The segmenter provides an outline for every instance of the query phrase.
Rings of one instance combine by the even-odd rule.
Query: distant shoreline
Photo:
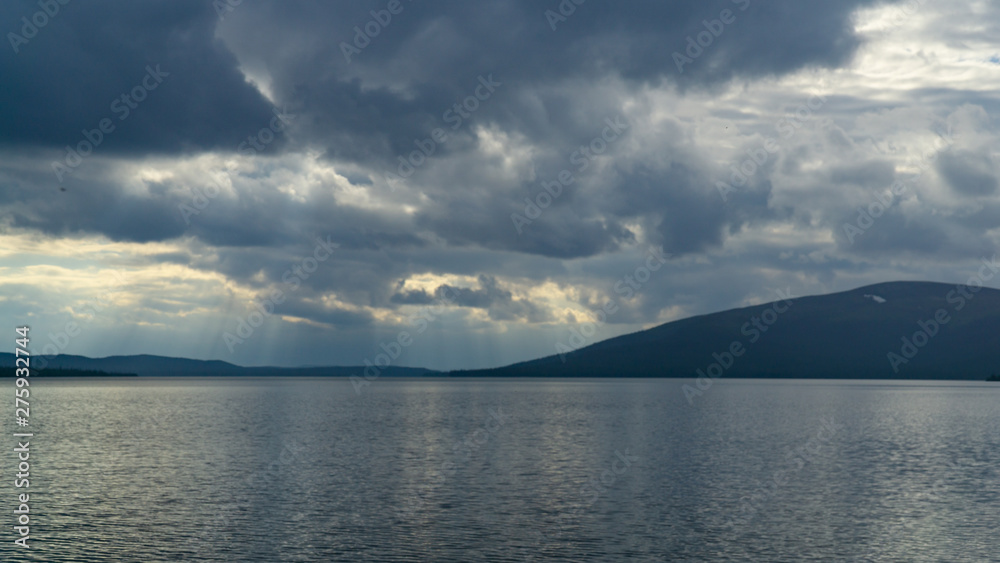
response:
[[[156,379],[160,378],[201,380],[206,379],[254,379],[258,378],[277,379],[349,379],[350,375],[340,374],[319,375],[307,374],[219,373],[215,374],[205,373],[186,374],[181,371],[174,374],[159,374],[141,375],[133,373],[121,373],[84,370],[47,369],[38,371],[32,370],[31,378],[66,378],[89,379],[117,378]],[[559,380],[673,380],[682,381],[697,380],[696,376],[675,376],[583,375],[576,376],[556,375],[452,375],[446,372],[438,372],[419,375],[387,375],[379,378],[396,381],[463,380],[514,380],[523,381],[542,380],[546,381]],[[988,379],[973,378],[965,379],[943,378],[885,378],[782,376],[755,376],[751,377],[722,377],[718,378],[728,381],[797,381],[837,382],[848,381],[873,382],[930,382],[969,383],[996,382],[1000,379]],[[0,379],[15,377],[13,368],[0,368]]]

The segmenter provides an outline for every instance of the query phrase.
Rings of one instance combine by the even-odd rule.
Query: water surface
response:
[[[280,561],[995,561],[1000,560],[1000,383],[720,380],[689,404],[680,388],[693,380],[376,380],[359,395],[346,379],[35,379],[32,388],[31,553],[12,547],[14,454],[1,456],[7,523],[0,559],[47,562]],[[3,425],[12,449],[14,431],[12,408]],[[5,404],[13,405],[13,381],[3,388]]]

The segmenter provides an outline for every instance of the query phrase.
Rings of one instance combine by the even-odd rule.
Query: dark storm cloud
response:
[[[315,306],[330,294],[349,306],[381,308],[431,304],[447,290],[471,318],[486,310],[492,320],[550,321],[549,311],[515,295],[505,284],[551,280],[594,288],[634,270],[635,263],[604,264],[580,281],[564,264],[619,255],[640,241],[694,261],[745,228],[782,220],[796,235],[827,227],[839,235],[843,221],[854,221],[848,196],[889,186],[895,173],[892,163],[846,153],[855,141],[838,129],[841,153],[807,140],[804,129],[725,203],[714,184],[731,176],[703,122],[692,126],[690,116],[651,116],[704,99],[706,114],[742,123],[742,130],[774,137],[774,124],[761,116],[792,111],[810,96],[793,86],[780,92],[765,86],[735,104],[712,96],[734,81],[768,80],[803,68],[843,66],[859,46],[851,14],[875,0],[806,3],[796,0],[584,2],[552,29],[545,10],[559,10],[559,0],[402,1],[403,10],[347,62],[343,49],[387,2],[243,2],[220,21],[209,0],[71,3],[16,55],[10,49],[0,57],[0,74],[13,78],[0,93],[0,138],[6,163],[25,158],[15,169],[0,170],[0,197],[21,204],[1,212],[10,225],[54,235],[99,233],[119,242],[175,241],[191,251],[156,255],[150,259],[222,274],[227,280],[263,292],[278,286],[290,294],[284,313],[335,326],[370,328],[379,323],[366,311]],[[852,262],[813,262],[819,242],[787,240],[789,259],[774,263],[784,247],[772,241],[739,241],[755,249],[714,274],[659,276],[623,307],[613,323],[651,322],[672,305],[738,304],[749,284],[767,284],[767,274],[745,273],[763,265],[825,279]],[[171,162],[154,162],[158,181],[138,179],[115,169],[150,153],[236,152],[238,144],[274,120],[273,107],[258,88],[295,115],[288,135],[278,130],[262,152],[286,153],[253,161],[232,178],[232,186],[190,217],[178,211],[202,185],[190,175],[170,178]],[[956,246],[971,252],[973,231],[953,228],[951,217],[909,216],[894,207],[851,246],[838,238],[838,248],[849,255],[889,257],[894,252],[943,256]],[[571,154],[600,135],[606,119],[628,113],[644,136],[628,131],[520,233],[509,218],[563,169],[573,169]],[[49,161],[106,116],[117,126],[63,193],[52,187]],[[961,195],[995,194],[997,176],[981,150],[938,163],[938,171]],[[312,249],[314,236],[329,237],[341,247],[294,291],[284,286],[283,274]],[[108,103],[133,89],[156,64],[170,74],[121,122]],[[861,113],[892,109],[899,102],[831,95],[823,110],[851,120]],[[405,281],[423,274],[473,276],[479,287],[405,290]],[[736,17],[679,72],[675,59],[727,9]],[[29,0],[0,4],[0,18],[9,29],[38,6]],[[434,149],[409,177],[385,182],[386,172],[398,172],[399,157]],[[334,186],[328,168],[310,176],[313,154],[335,168],[352,186]],[[995,227],[996,209],[990,206],[973,217],[980,232]],[[480,92],[466,118],[454,107],[475,96]],[[748,135],[733,153],[760,147]],[[783,187],[780,204],[771,202],[775,184]],[[444,142],[430,140],[438,127],[448,136]],[[829,158],[819,168],[813,159],[818,152]],[[661,107],[649,97],[669,97]]]
[[[956,259],[972,259],[997,252],[987,233],[1000,223],[997,207],[992,205],[968,217],[957,218],[922,210],[904,214],[899,206],[891,207],[885,214],[873,219],[870,227],[861,234],[855,233],[853,244],[842,228],[834,234],[843,249],[862,258],[899,258],[916,256],[926,260],[933,259],[948,261]],[[853,215],[846,218],[845,223],[858,224],[860,211],[856,210]]]
[[[483,308],[488,308],[496,302],[509,302],[512,298],[512,293],[499,287],[495,278],[490,276],[479,276],[480,289],[461,288],[445,284],[438,287],[435,291],[435,295],[439,297],[449,296],[456,305],[464,307]]]
[[[611,224],[598,217],[581,217],[574,209],[557,207],[549,208],[543,217],[528,226],[520,236],[510,218],[510,214],[523,212],[524,201],[512,198],[485,197],[476,203],[461,195],[442,198],[439,206],[424,210],[418,218],[418,224],[429,229],[452,245],[460,246],[473,245],[496,250],[508,250],[556,258],[576,258],[613,250],[621,243],[635,238],[627,230],[616,224]]]
[[[998,182],[993,160],[987,150],[975,152],[962,150],[956,150],[941,155],[937,163],[937,168],[939,172],[946,180],[951,188],[960,194],[968,196],[982,196],[994,194],[997,190]]]
[[[435,160],[480,148],[473,127],[492,125],[543,149],[534,157],[540,179],[556,174],[575,147],[590,142],[602,117],[618,114],[619,92],[602,92],[595,80],[617,74],[629,89],[671,82],[685,89],[717,86],[735,77],[749,78],[790,72],[805,66],[834,66],[846,62],[858,45],[850,18],[855,9],[874,2],[854,1],[805,6],[798,2],[634,2],[626,6],[604,2],[585,2],[553,30],[545,10],[558,10],[559,2],[541,3],[522,0],[485,4],[454,2],[402,3],[402,10],[372,38],[357,35],[372,19],[371,10],[384,10],[385,2],[288,7],[279,3],[248,5],[226,21],[220,33],[248,67],[266,69],[276,97],[304,115],[296,130],[303,142],[317,145],[336,163],[362,163],[384,172],[400,172],[400,159],[424,148],[404,186],[434,195],[434,205],[420,208],[416,224],[455,246],[469,245],[561,258],[583,257],[615,250],[635,239],[623,222],[640,216],[670,252],[694,252],[718,244],[748,221],[766,213],[767,193],[747,192],[740,205],[724,210],[702,188],[712,180],[704,170],[667,169],[667,178],[629,179],[617,190],[630,208],[609,214],[591,204],[574,202],[570,191],[520,237],[506,218],[522,210],[523,194],[482,174],[473,190],[461,176],[443,177],[431,171]],[[687,51],[689,37],[696,37],[727,8],[736,16],[700,55],[679,72],[673,54]],[[474,110],[460,120],[455,106],[475,95],[484,78],[498,85],[486,99],[473,100]],[[256,29],[267,29],[284,41],[260,40]],[[444,143],[430,141],[437,127],[448,135]]]
[[[555,140],[578,133],[590,111],[604,111],[614,104],[613,99],[598,99],[582,92],[570,96],[543,86],[578,80],[591,83],[602,76],[617,74],[634,85],[672,83],[686,88],[716,85],[737,76],[746,78],[790,72],[808,65],[835,66],[846,62],[860,42],[853,34],[851,15],[857,7],[874,4],[872,0],[804,4],[791,0],[763,2],[722,0],[673,3],[639,1],[622,4],[592,1],[583,4],[553,30],[544,12],[558,9],[559,1],[510,0],[485,4],[453,1],[404,3],[386,26],[374,25],[377,37],[359,36],[356,30],[373,21],[370,10],[385,10],[385,1],[291,6],[279,2],[248,4],[226,21],[222,36],[250,66],[269,69],[277,97],[309,115],[303,132],[325,147],[330,159],[378,162],[395,167],[398,157],[415,150],[414,140],[426,139],[436,126],[459,138],[439,146],[432,158],[457,150],[468,133],[468,121],[499,123],[506,130],[517,130],[533,140]],[[703,22],[717,20],[725,9],[737,17],[680,73],[672,55],[687,51],[689,38],[707,30]],[[503,85],[453,132],[445,121],[449,110],[475,92],[481,77],[491,76]],[[261,28],[282,40],[259,38]],[[345,57],[344,50],[364,44],[360,51]]]
[[[525,318],[532,322],[541,322],[548,319],[548,315],[530,302],[523,300],[514,300],[512,292],[501,287],[494,276],[480,275],[478,279],[479,289],[456,287],[444,284],[435,289],[435,297],[439,299],[447,299],[456,306],[485,309],[489,311],[492,320],[511,320],[519,318]]]
[[[136,2],[100,0],[69,3],[25,44],[18,45],[18,53],[6,43],[0,51],[0,76],[6,77],[0,95],[0,143],[7,145],[64,148],[85,140],[83,131],[99,130],[102,119],[109,125],[101,135],[95,154],[167,152],[218,150],[235,151],[241,142],[269,124],[273,116],[269,102],[245,80],[233,55],[214,36],[219,19],[209,2],[201,0],[155,0]],[[30,17],[40,9],[36,1],[20,0],[0,3],[0,24],[4,33],[21,33],[23,16]],[[280,146],[281,133],[270,148]]]
[[[183,224],[178,213],[170,211],[171,196],[153,196],[145,197],[122,192],[119,187],[110,182],[73,182],[66,191],[58,190],[47,169],[27,172],[9,170],[0,175],[0,194],[5,202],[19,202],[7,208],[4,213],[13,227],[35,230],[55,236],[100,233],[115,241],[141,242],[160,241],[183,235]]]
[[[0,143],[61,149],[79,142],[106,117],[115,125],[95,153],[230,151],[274,120],[271,104],[247,81],[243,71],[269,84],[279,106],[294,108],[296,135],[340,164],[374,164],[377,170],[394,170],[400,155],[408,155],[440,127],[450,139],[434,146],[433,159],[478,147],[471,123],[492,124],[537,146],[566,147],[565,154],[592,138],[600,117],[617,113],[614,93],[560,86],[617,74],[634,87],[669,82],[688,88],[717,84],[730,79],[784,73],[809,65],[834,65],[843,63],[857,45],[849,15],[870,0],[854,0],[806,7],[795,1],[634,2],[627,5],[587,1],[554,28],[545,10],[559,10],[558,2],[402,2],[403,9],[348,63],[342,45],[355,43],[355,25],[364,28],[385,2],[303,4],[279,2],[243,3],[220,19],[210,2],[194,0],[71,3],[18,53],[8,50],[0,58],[0,73],[19,77],[2,95],[3,118],[0,122]],[[287,240],[287,224],[274,220],[276,210],[291,212],[295,205],[272,194],[229,205],[217,201],[191,225],[177,222],[175,197],[151,190],[148,198],[116,192],[117,188],[103,186],[76,203],[46,202],[44,212],[16,214],[14,225],[56,232],[95,231],[117,240],[149,241],[192,235],[213,245],[272,244]],[[412,227],[428,229],[449,243],[568,258],[611,251],[634,238],[618,219],[578,206],[556,207],[524,237],[517,237],[506,219],[521,201],[488,180],[479,192],[456,194],[450,177],[434,177],[437,187],[427,188],[418,169],[408,188],[441,192],[434,205],[421,209]],[[652,180],[662,192],[638,201],[625,187],[623,195],[634,206],[664,206],[649,214],[663,242],[681,252],[719,243],[727,219],[703,197],[668,180]],[[680,73],[671,54],[687,50],[687,37],[695,37],[726,8],[737,17]],[[156,64],[169,75],[121,122],[109,103],[132,90]],[[382,238],[381,246],[422,244],[416,233],[375,228],[365,238]],[[27,0],[0,6],[1,19],[12,26],[38,8]],[[483,92],[484,79],[492,87],[473,113],[460,119],[454,105]],[[318,205],[344,223],[372,222],[373,213],[337,213],[333,206]],[[541,153],[538,163],[542,172],[557,173],[565,156]],[[281,146],[283,132],[278,131],[266,151]]]
[[[298,244],[315,236],[330,235],[345,248],[376,250],[386,247],[405,249],[426,245],[398,213],[380,213],[338,206],[331,196],[320,194],[306,202],[294,199],[273,187],[277,182],[264,173],[231,174],[230,178],[235,186],[233,193],[208,192],[215,196],[196,204],[196,198],[211,188],[209,179],[198,178],[195,185],[176,179],[137,182],[137,189],[125,191],[107,161],[88,163],[88,170],[78,175],[65,191],[59,190],[51,179],[47,162],[30,161],[0,171],[0,202],[19,202],[4,211],[12,226],[31,229],[54,235],[90,233],[101,233],[114,241],[133,242],[161,241],[188,236],[210,245],[225,247],[279,247]]]
[[[425,305],[438,302],[444,302],[457,307],[475,308],[488,310],[491,319],[498,320],[526,319],[530,322],[543,322],[550,319],[550,314],[526,300],[514,299],[512,292],[501,287],[494,276],[480,275],[478,278],[479,288],[458,287],[447,284],[440,284],[432,293],[424,290],[415,290],[399,291],[390,298],[391,303],[403,305]]]
[[[289,301],[276,306],[275,310],[277,314],[298,317],[340,328],[351,328],[371,326],[374,319],[369,311],[355,311],[339,308],[328,308],[318,307],[312,303],[304,302],[293,298]]]
[[[405,291],[393,294],[389,301],[392,303],[402,305],[427,305],[434,302],[434,297],[426,291],[421,289],[422,290],[413,290]]]
[[[941,222],[930,216],[908,217],[897,206],[891,208],[883,215],[873,220],[871,226],[861,234],[855,236],[853,243],[848,240],[842,228],[836,233],[845,247],[862,254],[877,256],[912,254],[932,255],[946,249],[952,251],[947,230]],[[844,223],[856,224],[860,213],[856,211],[852,216],[846,217]]]
[[[788,211],[768,206],[772,187],[765,172],[753,177],[724,203],[715,186],[717,178],[726,178],[729,171],[715,170],[695,153],[674,147],[664,147],[664,151],[673,153],[669,159],[656,163],[642,161],[630,162],[616,168],[616,182],[591,203],[590,213],[596,218],[604,215],[606,222],[614,219],[623,225],[631,221],[640,221],[644,226],[646,242],[662,247],[665,252],[677,255],[702,252],[721,244],[726,236],[738,232],[746,225],[785,217]]]
[[[651,237],[651,242],[663,246],[666,252],[680,254],[704,250],[707,246],[720,243],[723,235],[723,226],[726,222],[726,207],[722,205],[707,176],[686,164],[675,160],[664,168],[653,169],[643,165],[638,166],[632,171],[622,175],[622,181],[604,203],[609,207],[610,212],[620,217],[643,217],[648,220],[655,236]]]

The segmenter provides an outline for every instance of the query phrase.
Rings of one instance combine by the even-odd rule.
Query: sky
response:
[[[360,365],[384,352],[395,365],[450,369],[493,367],[553,354],[577,332],[589,343],[686,317],[777,300],[779,290],[795,296],[829,293],[897,279],[962,283],[996,252],[1000,231],[996,113],[1000,80],[1000,4],[986,0],[914,1],[688,0],[673,1],[531,0],[460,1],[154,0],[143,1],[13,0],[0,3],[0,172],[0,315],[10,327],[30,325],[33,353],[87,355],[149,354],[223,360],[242,365]],[[14,349],[14,330],[0,350]]]

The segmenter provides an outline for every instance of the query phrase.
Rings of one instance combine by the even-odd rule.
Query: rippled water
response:
[[[680,387],[691,380],[376,380],[359,395],[344,379],[179,379],[35,380],[32,387],[31,552],[13,547],[14,472],[12,406],[3,420],[9,446],[0,460],[5,485],[0,500],[7,517],[0,559],[55,563],[74,561],[615,561],[1000,561],[1000,384],[719,380],[689,405]],[[3,387],[4,404],[13,405],[13,381]]]

